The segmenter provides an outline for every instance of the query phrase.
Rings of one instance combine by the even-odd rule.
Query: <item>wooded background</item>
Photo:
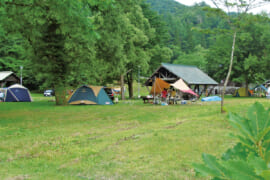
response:
[[[52,87],[56,89],[62,89],[66,87],[76,87],[81,84],[104,85],[117,83],[120,79],[121,75],[125,74],[126,81],[132,87],[133,80],[137,80],[138,69],[142,76],[148,77],[163,62],[178,64],[195,65],[204,71],[218,82],[225,79],[229,67],[233,31],[225,16],[235,17],[237,13],[223,14],[212,9],[205,3],[200,3],[190,7],[171,0],[106,0],[102,1],[92,0],[75,1],[71,0],[62,1],[46,0],[0,0],[0,71],[13,71],[19,74],[20,66],[24,66],[23,73],[24,85],[31,89],[42,89]],[[258,15],[248,14],[239,22],[235,22],[239,30],[236,39],[234,58],[234,64],[231,76],[231,81],[244,84],[262,82],[270,77],[270,23],[269,14],[262,13]]]

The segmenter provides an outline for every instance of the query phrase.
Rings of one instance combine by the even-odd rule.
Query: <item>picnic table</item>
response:
[[[154,97],[142,96],[140,97],[143,99],[144,103],[153,103]]]

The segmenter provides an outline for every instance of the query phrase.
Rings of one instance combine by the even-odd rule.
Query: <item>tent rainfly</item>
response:
[[[151,94],[153,95],[162,93],[162,91],[166,88],[167,90],[170,86],[170,84],[166,82],[159,78],[156,78],[156,79],[153,86],[152,87],[151,92],[150,90],[150,94]]]
[[[174,83],[172,84],[170,84],[166,82],[159,78],[156,78],[156,79],[152,87],[150,94],[156,95],[154,94],[160,94],[165,88],[167,89],[171,87],[169,86],[172,86],[177,89],[184,93],[192,94],[193,95],[198,97],[198,95],[189,88],[182,79],[180,79]]]
[[[102,86],[91,86],[83,85],[74,91],[70,96],[68,100],[69,105],[70,104],[77,105],[81,104],[88,105],[92,104],[107,105],[112,105],[113,103],[105,91]]]
[[[4,93],[4,102],[32,102],[32,99],[29,90],[25,87],[21,85],[17,84],[15,84],[11,86],[10,87],[1,89],[1,92]]]
[[[182,79],[179,79],[179,80],[172,84],[171,84],[174,88],[178,89],[182,92],[184,93],[188,93],[193,95],[199,97],[199,95],[192,91],[185,83]]]
[[[247,93],[246,90],[246,88],[242,87],[240,88],[234,91],[236,92],[233,93],[233,97],[247,97],[252,95],[252,91],[250,90],[249,89]]]

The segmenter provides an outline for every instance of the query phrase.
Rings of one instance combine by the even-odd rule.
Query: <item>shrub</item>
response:
[[[202,154],[203,164],[194,163],[193,166],[197,173],[203,176],[211,176],[214,180],[223,179],[249,180],[262,179],[270,179],[270,116],[269,118],[270,109],[266,110],[261,104],[256,103],[249,108],[248,112],[246,117],[242,117],[236,114],[230,113],[229,118],[230,123],[238,132],[233,136],[238,139],[238,143],[234,147],[229,149],[223,154],[221,158],[216,158],[215,156],[207,154]]]

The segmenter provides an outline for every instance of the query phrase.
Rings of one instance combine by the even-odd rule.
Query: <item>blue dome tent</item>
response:
[[[30,93],[27,88],[21,85],[17,84],[16,84],[4,89],[3,88],[5,96],[4,98],[4,102],[32,102],[32,99]]]

